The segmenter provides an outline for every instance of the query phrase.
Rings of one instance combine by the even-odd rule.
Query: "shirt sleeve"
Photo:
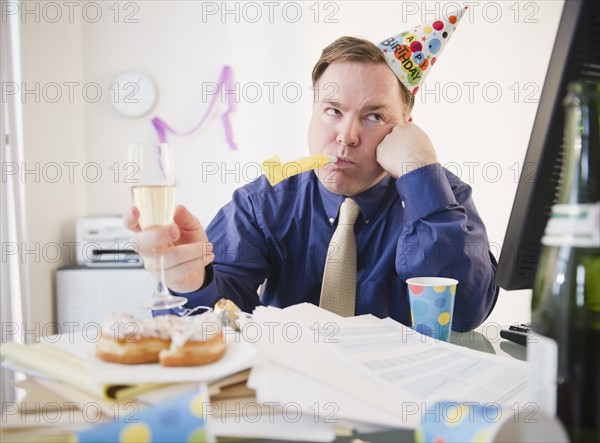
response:
[[[193,308],[197,306],[207,306],[212,307],[221,298],[226,298],[232,301],[245,312],[251,312],[257,306],[261,304],[258,294],[258,289],[268,275],[268,248],[261,229],[258,224],[251,195],[241,188],[234,192],[232,201],[223,207],[208,226],[206,230],[209,241],[213,244],[215,256],[213,263],[206,267],[206,273],[205,284],[198,290],[190,293],[180,294],[188,298],[187,308]]]
[[[494,281],[497,263],[490,251],[486,230],[472,199],[472,191],[470,187],[437,163],[422,167],[400,177],[396,182],[396,187],[399,194],[404,212],[404,225],[398,240],[396,259],[396,271],[403,280],[413,277],[424,276],[450,277],[458,280],[452,328],[457,331],[467,331],[476,328],[489,316],[495,304],[499,290]]]

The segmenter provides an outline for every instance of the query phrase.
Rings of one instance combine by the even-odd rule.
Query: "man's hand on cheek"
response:
[[[377,161],[388,174],[395,178],[397,178],[410,171],[423,166],[438,162],[436,153],[430,140],[426,133],[413,123],[407,123],[402,126],[395,126],[391,132],[385,136],[377,148]]]

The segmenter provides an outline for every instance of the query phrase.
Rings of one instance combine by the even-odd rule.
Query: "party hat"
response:
[[[71,440],[80,443],[127,442],[203,442],[214,441],[214,437],[209,432],[207,421],[212,414],[207,407],[208,403],[208,386],[203,382],[198,389],[143,409],[130,411],[127,405],[123,406],[125,413],[108,421],[104,421],[92,427],[77,431],[76,437]]]
[[[454,12],[445,17],[439,18],[428,23],[419,25],[385,40],[378,45],[382,51],[390,68],[408,89],[415,94],[437,60],[454,32],[467,7]]]

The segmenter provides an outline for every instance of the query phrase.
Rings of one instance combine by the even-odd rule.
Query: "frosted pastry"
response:
[[[158,356],[161,350],[168,349],[171,341],[166,327],[159,328],[154,319],[146,320],[136,320],[131,314],[109,315],[102,324],[100,338],[96,345],[96,355],[103,360],[114,363],[129,364],[141,364],[158,362]]]
[[[279,160],[279,155],[266,160],[262,163],[261,168],[272,186],[291,176],[317,168],[325,166],[330,163],[334,163],[338,160],[336,156],[321,154],[317,154],[306,157],[302,157],[291,162],[283,163]]]
[[[159,359],[162,366],[191,366],[207,364],[215,361],[221,358],[225,351],[225,343],[219,319],[213,312],[208,312],[203,314],[192,317],[191,324],[187,323],[184,327],[180,327],[172,331],[171,338],[171,344],[168,350],[160,350]]]
[[[170,315],[159,316],[151,319],[137,320],[129,314],[114,315],[108,316],[102,325],[102,335],[96,345],[96,354],[98,358],[109,362],[125,364],[159,363],[164,366],[192,366],[205,364],[213,362],[221,358],[225,351],[226,345],[222,332],[221,324],[217,316],[211,311],[203,314],[186,318]]]

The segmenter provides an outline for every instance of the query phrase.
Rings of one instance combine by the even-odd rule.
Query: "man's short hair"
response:
[[[319,59],[314,66],[312,73],[313,88],[331,63],[345,61],[378,64],[385,64],[387,67],[387,62],[381,50],[374,44],[367,40],[360,38],[348,36],[344,36],[339,38],[324,48]],[[402,82],[398,78],[401,94],[401,98],[406,107],[405,119],[410,116],[415,100],[414,96]]]

